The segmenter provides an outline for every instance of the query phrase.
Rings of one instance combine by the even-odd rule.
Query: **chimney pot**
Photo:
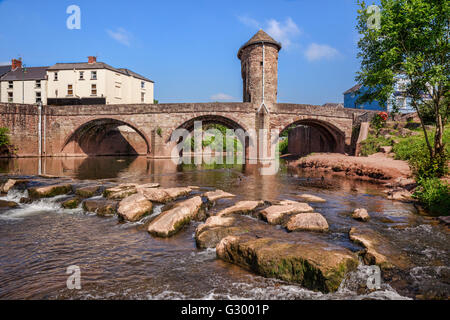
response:
[[[88,59],[88,63],[91,64],[95,63],[97,62],[97,58],[94,56],[89,56]]]
[[[16,70],[18,68],[22,68],[22,62],[21,58],[17,59],[12,59],[11,69],[14,70]]]

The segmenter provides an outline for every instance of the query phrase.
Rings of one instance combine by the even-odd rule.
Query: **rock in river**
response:
[[[160,203],[166,203],[176,199],[177,198],[188,195],[192,192],[192,188],[168,188],[164,189],[156,188],[151,188],[141,189],[140,192],[150,201]]]
[[[17,203],[12,201],[8,201],[0,200],[0,209],[10,209],[15,208],[19,206]]]
[[[28,189],[28,191],[30,198],[34,199],[43,198],[48,198],[55,197],[55,196],[68,194],[72,192],[72,185],[70,184],[59,184],[55,185],[46,186],[38,187],[33,187]]]
[[[128,221],[132,222],[137,221],[146,214],[151,213],[152,209],[152,204],[144,195],[140,194],[134,194],[122,200],[119,204],[117,209],[119,216]]]
[[[214,191],[210,191],[205,193],[204,195],[208,200],[209,202],[213,202],[223,198],[232,198],[236,196],[232,194],[225,192],[222,190],[216,190]]]
[[[265,277],[276,278],[286,281],[299,283],[307,289],[316,290],[326,293],[336,291],[339,287],[347,272],[355,270],[358,265],[358,257],[346,248],[330,248],[326,245],[321,243],[291,243],[271,238],[258,238],[250,236],[227,236],[216,247],[217,256],[221,259],[238,265]]]
[[[198,226],[196,230],[195,236],[197,247],[201,249],[209,248],[213,248],[224,238],[230,235],[236,235],[241,233],[245,233],[245,227],[239,225],[234,217],[212,216],[207,219],[205,223]]]
[[[152,235],[160,237],[169,237],[177,233],[184,225],[189,223],[193,219],[197,216],[202,206],[202,198],[198,196],[193,198],[186,200],[176,204],[173,208],[166,211],[162,213],[154,220],[149,224],[148,231]]]
[[[100,216],[108,216],[116,214],[117,210],[117,201],[101,199],[99,200],[87,200],[83,202],[83,207],[86,211],[95,213]]]
[[[65,201],[62,203],[62,207],[66,209],[76,209],[79,205],[81,203],[81,199],[77,197],[75,197],[70,199],[69,199]]]
[[[16,180],[12,179],[10,179],[8,180],[2,184],[0,184],[0,193],[7,193],[13,188],[16,183]]]
[[[277,225],[283,224],[285,217],[294,214],[312,212],[315,210],[307,204],[299,202],[291,201],[281,201],[279,204],[271,206],[265,209],[260,212],[261,217],[265,220],[270,224]]]
[[[90,198],[94,196],[99,192],[100,188],[100,186],[96,185],[92,186],[89,186],[78,188],[75,193],[80,197],[83,198]]]
[[[121,184],[118,186],[106,189],[104,192],[104,196],[109,199],[120,200],[124,199],[125,198],[138,192],[136,186],[136,184],[129,183],[127,184]]]
[[[326,202],[326,200],[317,196],[306,194],[300,194],[302,195],[298,195],[297,197],[304,201],[314,203],[314,202],[318,203],[322,203]]]
[[[286,228],[290,231],[309,231],[324,232],[328,230],[329,228],[327,221],[321,214],[313,212],[304,213],[298,214],[290,218],[289,222],[287,223]]]
[[[362,208],[358,208],[360,209],[357,209],[353,212],[352,217],[354,219],[362,221],[366,221],[370,220],[370,217],[366,209]]]
[[[261,201],[241,201],[232,206],[224,209],[217,214],[219,216],[226,216],[234,214],[245,214],[250,213],[254,211],[259,207],[263,206],[265,202]]]

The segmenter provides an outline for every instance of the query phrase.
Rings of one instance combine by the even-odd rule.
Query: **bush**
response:
[[[392,146],[393,144],[392,140],[387,139],[383,137],[381,137],[369,136],[368,138],[361,143],[361,155],[364,156],[368,156],[378,152],[380,147],[385,146]]]
[[[9,129],[7,128],[2,128],[4,127],[0,128],[0,147],[8,147],[10,144],[9,135],[8,137]]]
[[[278,145],[278,150],[280,155],[283,155],[288,153],[288,138],[281,140]]]
[[[450,211],[450,189],[448,184],[442,181],[437,178],[428,178],[422,179],[418,182],[419,185],[414,194],[414,197],[418,199],[422,205],[432,213],[440,215],[449,215]]]

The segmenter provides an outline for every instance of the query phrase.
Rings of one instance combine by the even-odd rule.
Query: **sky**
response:
[[[0,64],[9,64],[12,58],[21,57],[26,66],[50,66],[58,62],[85,62],[90,55],[98,56],[98,60],[116,67],[127,68],[155,81],[155,98],[161,103],[184,102],[242,101],[242,85],[240,61],[237,57],[238,49],[261,28],[284,46],[279,55],[278,82],[278,102],[322,105],[329,102],[343,102],[343,92],[355,85],[355,77],[360,65],[357,56],[358,33],[356,29],[357,0],[304,0],[240,1],[224,0],[155,1],[53,0],[0,0]],[[72,5],[80,7],[80,29],[67,29],[67,22],[72,12],[67,13],[67,8]]]

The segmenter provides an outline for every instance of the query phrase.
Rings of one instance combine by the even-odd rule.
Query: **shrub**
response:
[[[278,150],[280,155],[287,154],[288,152],[288,138],[281,140],[278,145]]]
[[[440,215],[449,215],[450,211],[450,189],[448,183],[442,181],[437,178],[428,178],[422,179],[418,182],[419,185],[414,194],[414,197],[418,199],[422,205],[432,213]]]
[[[376,136],[378,137],[380,130],[384,127],[385,127],[386,120],[388,119],[388,116],[386,112],[380,112],[372,118],[371,122],[371,126],[376,130]]]
[[[9,135],[8,137],[9,130],[10,129],[1,127],[0,130],[0,147],[8,147],[10,144]]]
[[[369,136],[368,138],[361,143],[361,155],[364,156],[368,156],[370,155],[378,152],[380,147],[385,146],[392,146],[393,144],[392,140],[387,139],[383,137],[381,137]]]

